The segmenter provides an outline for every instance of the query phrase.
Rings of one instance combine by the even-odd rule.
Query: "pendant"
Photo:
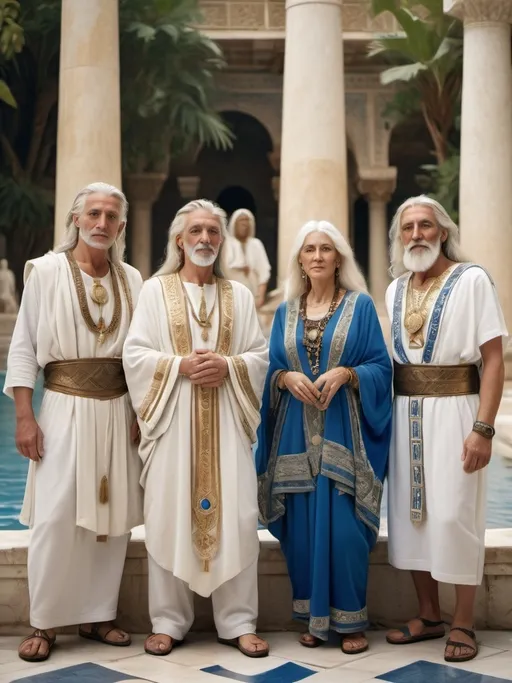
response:
[[[424,323],[424,318],[422,314],[416,311],[414,311],[406,316],[405,321],[405,327],[408,333],[412,335],[417,333],[423,327]]]
[[[91,291],[91,300],[98,305],[105,305],[108,301],[108,293],[106,289],[99,280],[94,280]]]
[[[102,317],[100,317],[97,327],[99,333],[98,338],[98,342],[101,346],[104,342],[105,338],[105,325],[104,321]]]
[[[318,338],[319,334],[319,333],[318,329],[314,328],[312,329],[311,329],[307,332],[307,336],[310,341],[314,341]]]
[[[205,327],[204,326],[201,335],[201,337],[204,342],[207,342],[209,337],[207,328]]]

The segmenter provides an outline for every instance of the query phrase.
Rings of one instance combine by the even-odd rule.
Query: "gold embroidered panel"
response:
[[[285,0],[200,0],[200,7],[203,18],[200,28],[210,31],[224,31],[228,30],[239,31],[285,31]],[[374,20],[370,11],[370,0],[345,0],[342,7],[342,25],[344,34],[359,33],[398,32],[398,27],[392,15],[384,13]]]

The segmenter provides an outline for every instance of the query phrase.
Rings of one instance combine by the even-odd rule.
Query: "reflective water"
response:
[[[0,398],[0,529],[18,529],[23,528],[17,519],[22,504],[25,480],[28,466],[26,459],[19,456],[16,450],[14,440],[14,427],[15,423],[13,402],[1,393]],[[487,524],[488,528],[499,528],[512,527],[512,460],[508,460],[496,454],[493,458],[489,467],[489,486]],[[35,394],[35,405],[37,410],[40,404],[42,391],[39,385]],[[0,372],[0,388],[3,388],[5,374]],[[382,514],[385,518],[385,506]]]

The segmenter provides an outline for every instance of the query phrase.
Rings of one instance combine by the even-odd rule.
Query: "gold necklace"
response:
[[[184,283],[180,278],[183,290],[186,298],[193,318],[202,329],[201,337],[204,342],[208,342],[209,334],[208,330],[212,327],[211,321],[215,308],[218,291],[218,283],[216,290],[214,303],[208,315],[207,314],[206,302],[204,294],[204,286],[200,286],[201,292],[201,298],[199,312],[199,318],[196,314],[193,306]]]
[[[413,275],[411,275],[408,287],[406,305],[406,313],[404,321],[404,325],[409,335],[409,348],[422,348],[424,345],[424,340],[423,329],[429,313],[431,305],[441,288],[446,278],[451,271],[451,267],[440,275],[432,279],[432,282],[426,290],[416,290],[413,286]]]
[[[91,316],[87,300],[86,290],[81,272],[72,251],[67,251],[66,254],[71,271],[83,319],[91,332],[97,335],[99,344],[103,344],[106,336],[113,334],[119,326],[121,317],[121,298],[117,278],[115,275],[115,270],[110,263],[109,267],[111,275],[114,298],[114,311],[110,325],[107,328],[102,313],[103,306],[108,300],[108,293],[98,278],[94,278],[94,282],[91,294],[91,299],[100,306],[100,315],[97,325]],[[122,280],[124,289],[127,287]]]

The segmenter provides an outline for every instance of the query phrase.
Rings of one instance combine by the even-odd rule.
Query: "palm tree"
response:
[[[375,17],[386,11],[393,15],[402,30],[399,35],[382,35],[370,46],[370,57],[381,56],[392,66],[381,73],[381,84],[400,84],[395,101],[396,109],[410,111],[416,108],[420,110],[431,137],[437,163],[442,164],[450,155],[449,137],[459,112],[462,83],[462,31],[460,21],[443,13],[443,0],[372,0],[372,11]]]
[[[201,23],[197,0],[161,0],[146,2],[138,0],[120,0],[121,44],[121,104],[123,128],[123,165],[127,172],[157,171],[167,172],[169,160],[187,151],[195,144],[211,144],[220,149],[228,149],[232,143],[232,134],[211,105],[214,74],[225,66],[221,50],[211,39],[191,27]]]

